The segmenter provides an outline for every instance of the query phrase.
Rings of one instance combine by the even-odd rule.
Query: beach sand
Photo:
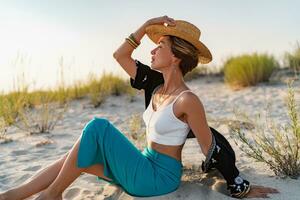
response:
[[[39,170],[45,167],[63,155],[69,150],[80,135],[85,124],[95,116],[107,118],[125,134],[129,134],[128,121],[131,115],[127,113],[141,115],[144,110],[144,100],[142,91],[138,93],[131,102],[129,97],[125,95],[109,97],[99,108],[93,108],[87,99],[72,101],[64,117],[50,134],[41,134],[29,135],[13,127],[9,127],[7,135],[13,139],[11,143],[0,144],[0,192],[16,186],[28,180]],[[224,84],[221,77],[217,76],[201,77],[186,83],[199,97],[204,105],[209,125],[221,132],[231,143],[236,153],[238,167],[244,177],[254,184],[277,188],[281,193],[270,195],[271,199],[278,199],[295,200],[300,198],[300,179],[296,180],[289,178],[282,179],[275,176],[266,164],[256,162],[252,159],[246,157],[244,153],[236,146],[230,135],[229,124],[238,122],[233,112],[233,108],[240,108],[251,116],[264,111],[268,102],[272,102],[270,115],[274,121],[281,124],[286,123],[288,119],[284,100],[287,95],[287,86],[284,81],[275,81],[271,83],[263,83],[256,86],[234,91]],[[218,173],[202,174],[200,167],[201,163],[204,158],[202,154],[196,139],[188,139],[183,150],[183,158],[184,172],[181,185],[176,191],[164,196],[146,198],[150,199],[228,199],[225,182]],[[82,174],[63,194],[63,199],[145,199],[132,197],[124,193],[121,189],[102,181],[97,181],[96,177],[88,174]],[[300,93],[300,82],[299,80],[294,83],[298,106]]]

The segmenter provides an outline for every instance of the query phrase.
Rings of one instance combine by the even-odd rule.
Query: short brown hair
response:
[[[169,39],[171,43],[171,50],[174,55],[181,60],[179,67],[183,75],[183,76],[190,71],[195,68],[198,64],[199,57],[198,59],[199,52],[192,44],[178,37],[169,35]]]

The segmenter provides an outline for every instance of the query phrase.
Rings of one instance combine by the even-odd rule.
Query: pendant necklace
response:
[[[163,102],[171,96],[171,94],[172,94],[177,91],[180,87],[177,88],[170,93],[164,98],[162,96],[165,95],[165,91],[161,94],[161,97],[159,97],[159,102],[157,106],[156,107],[156,112],[157,110],[160,106],[161,106]],[[153,107],[152,105],[154,104],[151,105],[153,109]],[[153,104],[153,101],[152,102]]]
[[[180,88],[180,87],[174,90],[170,93],[169,93],[167,97],[163,98],[162,102],[160,97],[159,100],[160,98],[159,102],[160,101],[158,106],[156,106],[156,111],[154,111],[153,106],[154,93],[153,95],[152,102],[151,100],[151,105],[150,105],[152,109],[152,112],[148,122],[148,129],[147,133],[149,133],[150,122],[154,113],[158,111],[158,109],[166,99],[170,97],[171,95],[172,94]],[[163,92],[162,94],[164,94]]]

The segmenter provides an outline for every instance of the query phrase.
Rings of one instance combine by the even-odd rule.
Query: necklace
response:
[[[157,110],[160,106],[161,106],[163,102],[171,96],[171,94],[172,94],[177,91],[180,87],[179,87],[175,89],[171,92],[165,97],[166,98],[161,97],[165,95],[165,91],[163,91],[163,92],[159,98],[158,104],[157,102],[156,104],[156,112]]]
[[[167,97],[163,98],[162,102],[161,100],[160,101],[158,106],[156,106],[156,112],[157,110],[166,99],[172,95],[170,94],[172,94],[180,88],[181,87],[177,88],[167,95]],[[146,133],[147,134],[149,133],[150,123],[151,120],[154,113],[154,111],[151,113],[151,115],[148,122],[148,127]],[[153,107],[153,105],[150,105],[152,108],[154,110]],[[165,95],[165,90],[164,93],[161,94]],[[153,98],[154,100],[154,95]],[[160,100],[161,98],[159,98]],[[153,101],[152,102],[153,104]],[[148,135],[147,136],[148,138]]]

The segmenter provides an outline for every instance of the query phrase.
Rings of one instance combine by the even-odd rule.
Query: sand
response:
[[[125,134],[129,134],[128,121],[130,117],[127,111],[141,116],[144,109],[144,97],[140,91],[132,100],[126,95],[109,97],[99,108],[93,108],[87,99],[72,101],[62,121],[58,123],[54,130],[49,134],[28,135],[14,127],[9,127],[8,136],[14,140],[10,143],[0,144],[0,192],[16,186],[28,180],[38,171],[59,158],[69,150],[80,135],[85,124],[95,116],[107,118]],[[244,177],[254,184],[277,188],[281,193],[270,195],[271,199],[299,199],[300,193],[300,179],[282,178],[276,177],[272,171],[265,164],[256,162],[252,159],[246,157],[244,153],[236,146],[230,135],[228,124],[237,120],[233,112],[233,108],[240,108],[253,117],[255,113],[263,112],[266,107],[266,102],[272,102],[270,115],[277,123],[286,123],[288,119],[284,100],[287,94],[287,85],[278,79],[270,83],[264,83],[237,91],[232,90],[224,84],[220,76],[206,78],[201,77],[188,82],[187,85],[199,96],[205,108],[209,125],[223,133],[233,146],[237,157],[237,165]],[[225,183],[218,173],[203,174],[199,168],[201,162],[204,158],[198,145],[196,139],[188,139],[183,150],[183,163],[185,170],[181,185],[178,190],[167,195],[146,199],[232,199],[227,196]],[[67,188],[63,194],[63,199],[144,199],[129,196],[119,188],[102,181],[97,181],[94,175],[82,174],[73,184]],[[298,105],[300,93],[300,82],[298,79],[294,84]]]

